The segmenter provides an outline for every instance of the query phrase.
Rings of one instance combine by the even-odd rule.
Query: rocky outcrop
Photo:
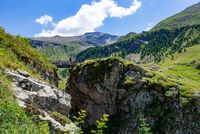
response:
[[[70,75],[67,87],[67,91],[72,97],[72,112],[75,114],[82,109],[86,109],[88,117],[86,121],[87,125],[95,125],[97,119],[100,119],[104,113],[111,115],[110,122],[110,133],[133,134],[138,133],[139,121],[140,117],[144,115],[147,120],[147,122],[155,133],[175,133],[179,134],[184,133],[198,133],[200,128],[200,115],[199,108],[200,104],[199,101],[200,97],[197,95],[188,101],[188,103],[184,105],[181,103],[183,98],[180,94],[180,87],[175,83],[166,79],[149,72],[138,66],[115,58],[110,58],[93,61],[87,61],[77,66],[70,71]]]
[[[24,59],[22,59],[23,61],[30,69],[34,70],[40,74],[43,79],[47,81],[52,85],[58,86],[59,78],[57,73],[57,69],[55,67],[54,69],[50,71],[50,70],[48,71],[44,69],[39,65],[33,61],[27,61]]]
[[[71,99],[70,95],[64,92],[60,91],[55,87],[47,84],[47,83],[31,78],[29,74],[26,72],[21,70],[17,70],[17,72],[15,72],[7,70],[6,75],[13,81],[12,85],[15,97],[20,106],[25,108],[28,112],[34,114],[39,115],[39,119],[42,120],[48,121],[50,124],[52,131],[68,131],[72,128],[73,124],[71,123],[60,125],[62,124],[52,117],[52,113],[55,112],[59,113],[68,117],[70,109],[71,109]]]

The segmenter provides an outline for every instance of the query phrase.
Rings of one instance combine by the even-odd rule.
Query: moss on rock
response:
[[[52,111],[51,116],[62,125],[65,126],[66,124],[70,124],[71,122],[69,118],[64,115],[61,114],[57,112],[53,112]]]

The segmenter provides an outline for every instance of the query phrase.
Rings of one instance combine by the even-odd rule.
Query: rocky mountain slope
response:
[[[31,42],[30,42],[32,46],[39,49],[43,54],[47,56],[52,60],[66,60],[70,57],[74,56],[79,52],[86,49],[87,48],[96,46],[100,46],[107,45],[113,43],[117,41],[119,37],[117,36],[104,33],[96,32],[92,32],[94,33],[85,33],[85,34],[80,36],[66,37],[57,36],[51,37],[39,37],[31,38]]]
[[[71,99],[70,95],[66,93],[61,91],[56,87],[59,79],[57,73],[57,68],[52,65],[47,58],[42,56],[37,50],[31,47],[28,40],[19,36],[13,36],[7,33],[0,27],[0,93],[0,133],[5,134],[17,134],[28,133],[35,134],[46,133],[44,134],[53,133],[60,133],[73,132],[77,128],[68,118],[69,113],[71,106]]]
[[[196,4],[191,6],[192,7],[189,7],[183,11],[164,20],[159,23],[151,30],[155,31],[154,30],[164,29],[179,28],[185,26],[197,25],[200,24],[200,20],[199,22],[200,16],[200,2]]]
[[[71,70],[66,91],[72,95],[72,111],[75,113],[81,109],[85,109],[87,111],[88,117],[86,121],[87,125],[96,125],[95,121],[105,113],[110,114],[110,121],[108,133],[118,134],[136,134],[140,131],[138,129],[140,124],[139,121],[142,116],[146,118],[149,125],[154,133],[198,133],[200,128],[200,89],[193,90],[184,88],[190,85],[177,80],[176,77],[169,74],[162,73],[158,66],[154,65],[147,67],[148,66],[141,67],[132,63],[115,58],[109,58],[107,59],[103,59],[87,61],[80,64]]]
[[[200,128],[200,86],[199,84],[200,72],[199,68],[200,64],[199,48],[200,40],[198,13],[200,8],[199,3],[187,9],[183,12],[162,22],[151,31],[138,34],[132,33],[120,38],[116,43],[106,46],[90,48],[79,53],[76,57],[78,61],[85,61],[71,70],[66,90],[72,96],[72,112],[75,116],[80,109],[84,109],[88,112],[88,117],[86,121],[85,130],[96,124],[96,119],[100,118],[105,113],[110,115],[109,127],[106,133],[112,134],[136,134],[140,132],[141,118],[146,118],[146,126],[149,126],[152,132],[156,134],[165,133],[192,133],[197,134]],[[138,65],[116,58],[112,58],[117,56],[139,63],[144,63]],[[101,59],[108,56],[109,58]]]
[[[118,37],[100,33],[88,33],[82,36],[74,37],[62,37],[56,36],[52,38],[40,38],[29,40],[19,36],[12,36],[0,28],[0,133],[5,134],[44,134],[81,133],[78,127],[82,127],[85,133],[90,133],[90,130],[96,127],[104,114],[108,114],[109,118],[108,127],[102,133],[115,134],[134,134],[141,133],[141,127],[156,134],[168,134],[172,133],[179,134],[185,133],[198,134],[200,129],[200,31],[200,25],[193,25],[175,28],[155,30],[139,34],[131,33],[121,38],[113,44],[105,46],[99,46],[112,40],[118,39]],[[91,46],[98,46],[86,50],[78,54],[77,59],[80,62],[74,67],[69,69],[69,77],[67,80],[65,91],[61,91],[58,87],[59,78],[57,73],[58,69],[50,63],[50,61],[37,50],[31,47],[29,43],[43,53],[51,58],[51,60],[65,60],[71,56],[84,49]],[[74,114],[76,116],[85,109],[87,117],[85,121],[77,117],[73,118]],[[185,10],[192,12],[199,8],[198,4]],[[76,118],[80,123],[77,127]],[[65,75],[68,73],[61,72]],[[131,61],[123,60],[130,59]]]
[[[12,89],[14,93],[15,98],[20,106],[26,110],[29,114],[30,115],[35,115],[39,116],[35,119],[42,121],[46,121],[49,125],[49,128],[52,133],[63,132],[70,132],[71,129],[72,130],[72,127],[76,128],[76,126],[67,118],[69,114],[69,112],[71,108],[71,96],[68,94],[59,90],[58,88],[54,87],[51,86],[46,83],[30,77],[28,73],[18,70],[18,72],[8,71],[9,70],[5,71],[6,76],[11,79],[12,83]],[[50,132],[45,132],[48,133]]]

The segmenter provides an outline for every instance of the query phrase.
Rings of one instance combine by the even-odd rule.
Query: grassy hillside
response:
[[[166,59],[164,62],[165,62],[165,64],[169,63],[168,64],[174,63],[172,64],[184,64],[182,63],[193,64],[198,63],[198,60],[200,63],[200,45],[195,45],[197,46],[193,46],[186,49],[186,51],[175,55],[173,59],[173,60]]]
[[[48,134],[49,130],[48,123],[46,122],[42,122],[36,121],[34,118],[36,117],[32,117],[25,111],[20,107],[18,105],[12,95],[12,92],[9,86],[10,83],[9,82],[6,77],[1,74],[0,75],[0,118],[0,133],[3,134],[41,134],[43,133]]]
[[[54,61],[57,60],[67,60],[71,57],[75,57],[79,52],[91,47],[107,45],[109,44],[117,41],[119,37],[117,36],[104,33],[96,32],[92,32],[94,33],[87,33],[83,35],[79,36],[65,37],[60,36],[48,37],[42,37],[32,38],[31,41],[31,45],[36,48],[45,55],[50,58],[50,60]]]
[[[30,44],[35,48],[36,48],[44,55],[48,57],[51,61],[62,60],[67,60],[71,57],[73,57],[78,53],[83,50],[84,50],[89,47],[91,47],[93,46],[89,44],[84,42],[76,41],[64,42],[66,41],[53,40],[54,38],[47,38],[45,41],[43,38],[40,40],[39,41],[40,37],[38,40],[30,40]]]
[[[157,71],[166,77],[179,84],[181,88],[181,94],[183,101],[183,102],[187,100],[184,98],[188,98],[196,96],[193,94],[200,92],[200,70],[199,66],[200,62],[200,45],[196,45],[188,48],[183,52],[175,54],[173,59],[169,57],[170,58],[166,58],[163,62],[158,64],[159,69]],[[150,65],[143,65],[149,67],[153,66],[152,64]]]
[[[177,28],[185,26],[195,25],[200,24],[200,3],[198,3],[194,5],[177,14],[162,21],[158,24],[151,30],[155,31],[153,30],[166,29]]]
[[[48,46],[41,48],[39,48],[39,51],[49,58],[52,61],[63,60],[67,60],[71,57],[75,57],[77,53],[78,53],[83,50],[89,47],[90,46],[80,46],[81,43],[76,42],[72,42],[65,45],[55,46],[50,45],[52,46]]]
[[[12,36],[9,34],[5,33],[5,32],[1,27],[0,29],[0,101],[0,133],[3,134],[24,134],[28,133],[32,134],[41,133],[45,133],[49,132],[49,128],[47,122],[38,122],[35,117],[31,117],[28,113],[18,106],[12,94],[11,88],[10,86],[11,82],[10,81],[4,74],[4,70],[7,69],[14,70],[19,69],[24,70],[28,72],[34,77],[38,78],[39,79],[43,79],[42,71],[41,73],[37,68],[44,71],[54,74],[57,70],[53,65],[49,63],[48,59],[42,56],[37,50],[32,48],[29,44],[28,40],[23,38],[20,36]]]
[[[173,56],[174,53],[183,51],[184,49],[193,45],[197,45],[199,43],[200,39],[200,2],[196,4],[173,16],[169,18],[164,20],[154,27],[151,31],[138,34],[134,33],[131,33],[121,38],[115,43],[109,46],[90,48],[84,51],[80,52],[77,56],[77,61],[83,61],[89,59],[107,57],[115,55],[119,56],[124,57],[132,53],[137,55],[142,62],[147,62],[151,61],[159,62],[166,57],[170,55]]]
[[[190,46],[197,45],[200,41],[200,25],[196,25],[192,26],[187,26],[180,28],[170,30],[164,29],[163,29],[156,31],[144,32],[140,34],[129,34],[120,39],[119,41],[109,46],[90,48],[84,51],[83,51],[77,55],[77,60],[79,61],[83,61],[87,59],[92,59],[97,58],[108,57],[113,55],[117,55],[123,57],[130,54],[136,54],[140,55],[140,57],[141,61],[147,57],[151,57],[155,62],[159,62],[166,57],[170,55],[173,56],[174,53],[183,51],[185,47],[186,48]]]
[[[52,65],[48,60],[48,59],[41,54],[35,49],[31,47],[28,40],[23,38],[20,36],[12,36],[4,32],[4,31],[1,27],[0,30],[0,53],[1,57],[0,58],[0,62],[6,67],[12,69],[22,68],[31,73],[35,73],[29,67],[30,63],[32,62],[38,66],[45,71],[52,73],[56,70],[55,66]]]
[[[90,59],[101,58],[108,57],[112,55],[115,56],[125,57],[127,54],[135,52],[136,50],[140,48],[140,44],[143,42],[139,40],[137,40],[138,35],[133,34],[135,35],[132,36],[130,36],[134,38],[130,38],[127,40],[123,40],[124,38],[119,39],[119,41],[115,43],[108,46],[102,46],[91,48],[89,48],[77,54],[76,58],[78,61],[82,61]]]

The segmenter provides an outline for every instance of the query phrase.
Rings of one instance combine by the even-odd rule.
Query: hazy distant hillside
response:
[[[153,28],[152,30],[157,30],[165,28],[165,29],[181,27],[183,26],[194,25],[200,24],[200,2],[196,4],[190,7],[189,7],[183,11],[173,16],[162,21]]]
[[[90,47],[107,45],[113,43],[117,41],[119,37],[114,35],[107,34],[105,33],[96,32],[92,33],[87,33],[83,35],[79,36],[67,37],[56,36],[52,37],[39,37],[31,38],[31,45],[34,47],[39,49],[43,54],[47,56],[52,60],[65,60],[69,58],[69,57],[76,56],[77,53]]]
[[[70,57],[74,56],[79,52],[87,48],[92,47],[93,47],[93,46],[83,42],[71,42],[63,44],[59,43],[46,42],[46,41],[31,40],[31,45],[36,48],[50,59],[54,61],[57,60],[66,60]]]
[[[104,45],[110,44],[117,41],[119,37],[117,36],[104,33],[96,32],[93,32],[89,33],[85,33],[84,35],[78,36],[64,37],[60,36],[48,37],[35,37],[31,39],[35,40],[48,42],[57,43],[63,44],[71,42],[83,42],[89,44],[91,44],[95,46]]]

